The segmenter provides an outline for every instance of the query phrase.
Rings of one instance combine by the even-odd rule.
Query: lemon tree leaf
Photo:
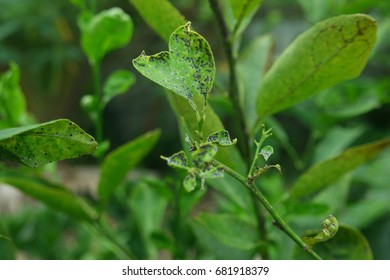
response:
[[[6,129],[0,131],[0,159],[6,159],[32,167],[39,167],[50,162],[79,157],[83,155],[90,154],[94,152],[97,146],[97,142],[92,137],[71,121],[66,119],[58,119],[50,122],[39,124]]]
[[[289,107],[317,92],[358,76],[365,66],[376,39],[376,21],[369,16],[361,14],[344,15],[328,19],[317,24],[299,36],[283,53],[264,78],[258,93],[257,104],[257,112],[260,119]]]

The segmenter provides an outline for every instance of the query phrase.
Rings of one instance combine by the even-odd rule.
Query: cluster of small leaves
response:
[[[206,141],[198,145],[190,139],[188,135],[186,136],[186,140],[190,145],[189,153],[192,164],[184,151],[180,151],[169,157],[162,156],[162,159],[166,160],[168,165],[175,168],[179,168],[187,170],[188,174],[183,182],[183,186],[188,192],[193,191],[196,187],[196,175],[198,175],[201,180],[201,189],[204,189],[205,179],[220,178],[224,176],[224,171],[222,166],[214,161],[214,157],[218,152],[218,146],[223,147],[234,145],[237,141],[237,139],[231,139],[227,130],[219,130],[209,135]]]

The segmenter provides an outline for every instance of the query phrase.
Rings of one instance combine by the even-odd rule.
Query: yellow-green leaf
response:
[[[272,67],[265,77],[258,93],[257,104],[257,112],[260,119],[289,107],[317,92],[358,76],[365,66],[376,39],[376,22],[372,17],[361,14],[344,15],[328,19],[317,24],[299,36],[283,53]]]

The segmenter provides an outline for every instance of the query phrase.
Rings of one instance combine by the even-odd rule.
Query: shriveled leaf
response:
[[[133,32],[133,24],[131,18],[122,9],[115,7],[108,10],[103,11],[93,17],[86,23],[81,26],[81,44],[84,51],[86,53],[91,64],[95,64],[101,61],[102,58],[109,52],[115,49],[125,46],[131,39]]]
[[[369,260],[373,259],[372,252],[368,242],[362,233],[356,229],[342,225],[340,225],[338,232],[333,238],[323,243],[319,243],[315,246],[315,250],[323,259],[328,260]],[[306,259],[310,258],[310,255],[300,248],[296,247],[293,254],[294,259]]]
[[[215,73],[215,65],[213,55],[210,47],[208,43],[202,36],[195,32],[190,30],[190,23],[176,29],[172,34],[169,40],[169,51],[164,51],[151,56],[146,55],[144,52],[137,58],[133,60],[133,64],[136,69],[147,78],[185,98],[195,106],[192,99],[195,94],[201,94],[206,99],[213,85]]]
[[[229,132],[227,130],[223,129],[224,130],[219,130],[211,134],[207,137],[207,142],[214,143],[220,146],[226,147],[227,146],[231,146],[235,144],[236,144],[237,140],[236,138],[232,140],[231,140]]]
[[[92,208],[89,204],[61,186],[54,185],[41,179],[13,172],[2,172],[0,175],[0,181],[16,188],[28,195],[47,205],[53,209],[60,211],[72,217],[80,220],[93,221],[97,219],[97,214],[94,208]]]
[[[101,174],[98,189],[98,193],[99,197],[102,201],[106,201],[123,181],[130,170],[146,156],[154,146],[159,138],[160,134],[160,130],[154,130],[143,135],[132,141],[127,143],[116,149],[107,155],[104,160],[101,169]]]
[[[378,155],[381,151],[390,145],[390,138],[387,139],[363,145],[349,149],[337,156],[319,163],[313,166],[295,181],[290,190],[290,197],[298,198],[322,189],[342,176],[349,171]]]
[[[7,72],[0,76],[0,117],[4,118],[11,126],[15,126],[25,124],[27,115],[26,110],[26,102],[22,91],[19,84],[20,78],[20,74],[18,65],[14,63],[10,63],[10,68]]]
[[[199,173],[200,177],[206,179],[218,178],[222,178],[224,175],[224,170],[222,166],[221,166],[210,165],[205,168]]]
[[[263,147],[260,152],[260,155],[263,156],[264,160],[267,161],[268,161],[269,157],[274,153],[274,150],[272,146],[268,145],[264,147]]]
[[[202,143],[196,150],[191,153],[193,161],[196,167],[201,169],[206,165],[210,163],[214,158],[218,151],[218,147],[216,145],[209,143]]]
[[[184,151],[180,151],[176,153],[169,157],[162,157],[164,156],[160,157],[168,162],[167,163],[169,166],[184,169],[188,169],[188,159]]]
[[[74,123],[65,119],[57,120],[40,124],[7,129],[0,131],[0,158],[5,159],[24,164],[30,167],[39,167],[50,162],[79,157],[83,155],[90,154],[95,151],[97,144],[93,138]]]
[[[177,27],[186,23],[184,16],[167,0],[130,0],[130,2],[137,10],[147,24],[162,38],[166,41],[168,41],[172,33]]]
[[[171,105],[178,119],[182,118],[184,120],[185,124],[188,129],[183,135],[188,132],[193,140],[198,138],[195,132],[198,129],[196,117],[188,102],[182,98],[175,94],[168,93],[168,97]],[[238,151],[235,146],[231,146],[219,150],[215,158],[235,170],[243,174],[245,173],[245,165]],[[223,130],[224,126],[218,116],[213,110],[210,106],[207,106],[205,111],[206,115],[206,122],[204,123],[203,130],[204,135],[208,135],[215,132],[217,130]],[[199,103],[204,102],[200,96],[194,96],[195,102]]]
[[[248,257],[252,254],[258,243],[258,231],[256,226],[244,220],[233,215],[223,214],[209,214],[203,213],[198,216],[195,219],[192,223],[192,227],[199,242],[204,245],[206,249],[210,251],[210,253],[222,259],[241,258],[244,256]],[[231,252],[233,254],[224,254],[227,252]]]
[[[365,66],[376,39],[376,21],[367,15],[355,14],[353,15],[344,15],[328,19],[317,24],[301,35],[287,48],[270,70],[265,77],[258,93],[257,104],[257,112],[260,119],[289,107],[319,91],[333,86],[343,81],[357,77]]]
[[[183,186],[186,191],[189,192],[193,191],[196,187],[196,175],[193,173],[188,173],[188,174],[185,178],[183,182]]]
[[[110,75],[105,82],[103,88],[104,97],[103,98],[103,104],[105,105],[111,101],[111,99],[120,94],[126,93],[131,86],[134,85],[135,81],[135,77],[133,73],[127,70],[121,69],[119,69],[110,74]]]
[[[323,225],[322,229],[317,232],[302,237],[302,239],[307,245],[312,246],[316,244],[321,242],[325,242],[334,237],[337,233],[339,228],[339,224],[336,218],[332,215],[329,216],[323,220]]]

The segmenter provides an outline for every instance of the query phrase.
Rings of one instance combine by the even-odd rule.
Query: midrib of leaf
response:
[[[357,36],[362,34],[361,33],[359,25],[359,21],[356,22],[357,27],[357,31],[352,38],[345,40],[344,38],[344,44],[339,48],[331,55],[326,59],[319,63],[314,68],[312,72],[310,73],[293,87],[290,87],[288,91],[283,96],[279,96],[279,98],[275,100],[274,105],[276,102],[276,104],[282,101],[285,97],[285,96],[292,95],[303,85],[309,80],[319,71],[323,68],[320,68],[325,65],[340,54],[345,47],[346,47],[351,43],[353,43]],[[367,45],[368,44],[367,39],[363,40],[358,40],[361,41],[366,41]],[[343,33],[339,30],[340,33],[343,37]],[[311,54],[310,58],[312,59],[313,57]],[[267,112],[263,114],[266,115]],[[322,31],[326,31],[326,28],[325,30]],[[320,35],[321,33],[317,34]]]

